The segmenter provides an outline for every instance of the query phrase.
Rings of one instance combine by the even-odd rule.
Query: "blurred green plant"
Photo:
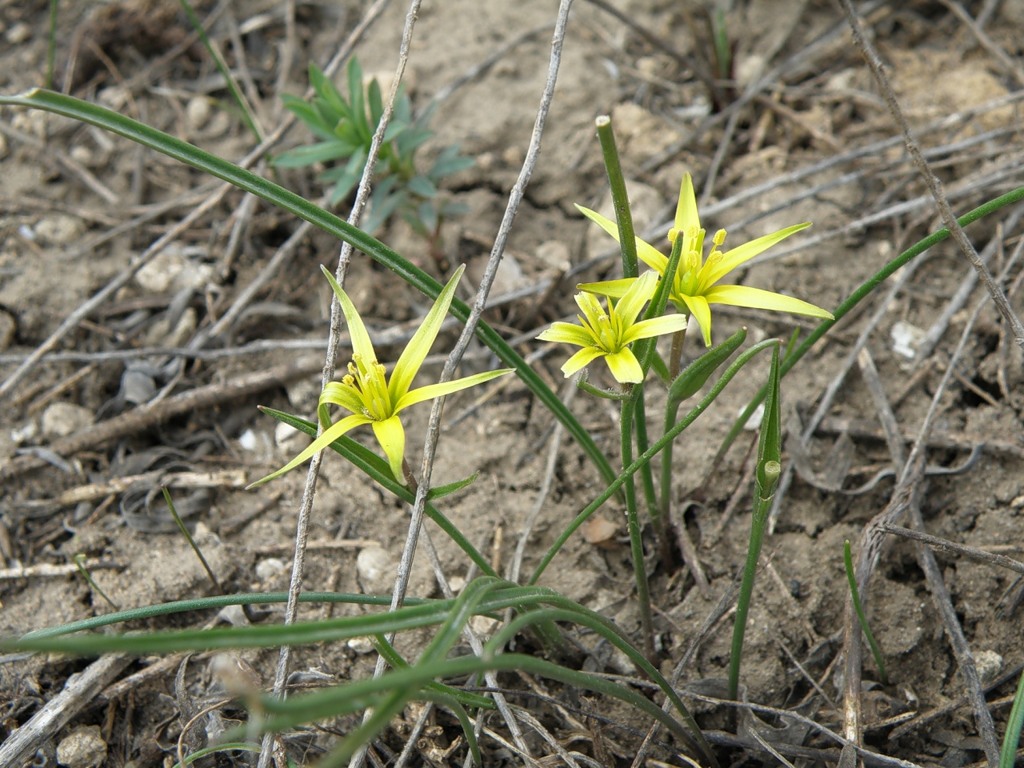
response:
[[[467,211],[465,206],[445,198],[439,186],[446,177],[472,166],[474,161],[460,153],[457,146],[444,147],[426,168],[417,155],[425,143],[435,135],[428,125],[435,111],[431,107],[414,117],[410,98],[400,85],[394,104],[393,113],[380,146],[368,214],[362,225],[365,232],[377,232],[392,215],[398,215],[431,244],[431,253],[440,254],[440,229],[443,221]],[[332,186],[329,204],[336,205],[352,193],[360,179],[370,153],[372,139],[384,113],[384,104],[380,85],[375,77],[365,84],[363,70],[354,56],[349,62],[346,74],[348,93],[347,99],[327,75],[311,63],[309,70],[310,83],[316,95],[309,101],[290,95],[283,96],[284,105],[319,139],[316,143],[295,148],[281,154],[275,160],[276,166],[293,168],[319,164],[328,166],[319,179]]]

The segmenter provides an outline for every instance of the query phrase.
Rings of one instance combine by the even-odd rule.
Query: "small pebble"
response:
[[[40,426],[43,437],[51,439],[64,437],[75,433],[94,423],[94,414],[90,409],[74,404],[60,401],[53,403],[46,408],[43,413]]]
[[[279,558],[271,557],[258,561],[255,567],[255,573],[257,577],[262,583],[270,580],[285,572],[288,567],[288,563]]]
[[[358,552],[356,565],[359,581],[364,591],[368,594],[381,594],[389,592],[393,585],[394,575],[394,565],[391,557],[387,551],[380,547],[368,547]]]
[[[186,108],[186,116],[190,128],[194,130],[202,128],[210,118],[211,111],[211,105],[209,99],[204,96],[196,96],[188,101]]]
[[[77,728],[57,745],[57,760],[59,764],[68,768],[95,768],[105,763],[107,756],[107,746],[101,735],[101,730],[99,726],[92,725]]]
[[[1003,657],[999,654],[990,650],[981,650],[976,653],[974,659],[978,675],[982,684],[986,685],[994,681],[1002,670],[1003,666]]]
[[[5,37],[7,42],[15,45],[25,43],[31,36],[31,28],[27,23],[19,22],[14,25],[6,32]]]
[[[35,240],[44,245],[67,245],[80,239],[86,228],[84,222],[79,218],[65,214],[51,214],[41,218],[34,227]]]

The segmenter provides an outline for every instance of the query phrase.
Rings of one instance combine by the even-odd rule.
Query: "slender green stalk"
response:
[[[635,229],[611,120],[608,116],[599,116],[595,122],[609,184],[616,222],[618,227],[623,277],[637,277],[639,273],[639,262],[637,254]],[[634,399],[635,435],[638,451],[643,452],[649,447],[644,401],[641,394],[638,399]],[[642,469],[641,478],[647,507],[653,518],[657,513],[657,502],[652,471],[649,464]]]
[[[120,607],[107,595],[92,577],[85,565],[85,554],[79,553],[73,557],[73,561],[77,570],[93,591],[94,591],[115,611],[121,611]]]
[[[844,565],[850,589],[852,602],[861,628],[868,642],[883,684],[888,685],[888,678],[881,650],[875,639],[870,627],[861,601],[853,564],[850,540],[846,539],[844,543]]]
[[[739,677],[746,624],[761,550],[770,510],[781,473],[781,432],[779,392],[779,349],[777,341],[773,351],[768,387],[767,401],[760,434],[756,472],[751,529],[746,561],[737,602],[729,669],[728,692],[731,699],[738,699]]]
[[[126,138],[207,173],[288,211],[356,248],[395,273],[408,284],[434,300],[443,289],[439,282],[373,237],[349,224],[335,215],[274,183],[223,159],[142,123],[102,107],[68,96],[40,89],[34,89],[22,95],[0,96],[0,104],[40,109],[81,121]],[[566,428],[608,482],[617,477],[607,458],[584,427],[522,357],[489,325],[481,320],[476,329],[476,336],[507,365],[514,368],[522,381]],[[470,307],[458,299],[454,299],[449,312],[461,322],[466,322],[470,315]]]
[[[1021,734],[1024,729],[1024,672],[1022,672],[1008,720],[1007,727],[1000,755],[999,768],[1014,768],[1016,760],[1016,754]]]
[[[624,179],[610,118],[606,116],[600,116],[595,121],[609,183],[616,222],[618,227],[623,269],[623,277],[637,277],[639,273],[635,232]]]
[[[181,6],[193,29],[199,37],[218,70],[223,77],[228,90],[241,112],[244,123],[257,141],[262,141],[262,136],[250,107],[239,89],[237,82],[223,58],[208,36],[202,23],[189,0],[179,0]]]
[[[798,346],[787,352],[781,366],[780,376],[785,376],[830,329],[850,312],[878,286],[906,264],[932,247],[950,237],[948,228],[942,228],[914,244],[869,278],[833,311],[834,319],[822,321]],[[1020,186],[975,208],[957,219],[961,227],[965,227],[1011,204],[1024,199],[1024,186]],[[726,453],[767,393],[767,388],[763,386],[736,420],[716,456],[716,462]]]
[[[198,559],[215,589],[222,592],[221,586],[217,578],[205,557],[177,511],[170,493],[167,487],[162,487],[161,489],[165,502],[174,521],[180,532],[184,537]]]
[[[642,531],[637,512],[634,483],[631,474],[625,481],[623,488],[626,505],[627,528],[630,540],[631,556],[637,590],[643,646],[648,658],[654,659],[654,639],[650,595],[642,539]],[[643,395],[642,384],[633,389],[633,396],[623,402],[621,407],[620,426],[622,465],[624,469],[632,463],[632,428],[636,414],[636,407]]]
[[[693,396],[704,385],[711,374],[721,366],[746,339],[746,329],[742,328],[723,342],[709,350],[690,364],[684,371],[675,376],[669,388],[664,417],[664,432],[668,432],[675,423],[681,403]],[[659,517],[663,520],[667,520],[670,508],[672,485],[672,464],[674,443],[670,443],[661,454],[661,488]]]
[[[631,476],[647,463],[706,411],[726,386],[752,357],[767,349],[778,347],[778,339],[767,339],[744,351],[726,370],[700,402],[695,406],[667,432],[654,443],[631,464],[590,503],[585,507],[561,533],[545,554],[531,576],[528,583],[535,584],[573,533],[610,498],[621,488],[627,477]]]

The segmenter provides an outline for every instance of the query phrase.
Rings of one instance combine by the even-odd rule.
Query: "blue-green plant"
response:
[[[432,161],[424,162],[418,153],[434,133],[429,126],[434,110],[430,108],[414,116],[411,100],[400,85],[394,104],[393,112],[379,150],[368,214],[363,223],[363,230],[374,233],[393,215],[399,216],[438,250],[442,221],[465,212],[466,207],[448,198],[439,189],[444,179],[471,166],[474,162],[453,145],[441,149]],[[384,114],[384,103],[380,86],[375,77],[364,85],[364,75],[358,60],[352,57],[347,68],[348,99],[316,65],[310,65],[309,76],[314,95],[309,101],[290,95],[283,96],[284,105],[316,136],[316,143],[294,148],[279,155],[274,162],[280,167],[303,167],[314,164],[327,166],[320,179],[331,186],[330,201],[332,206],[349,197],[361,177],[371,149],[372,138]]]

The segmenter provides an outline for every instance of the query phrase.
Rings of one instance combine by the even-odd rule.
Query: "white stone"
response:
[[[288,563],[279,558],[273,557],[268,557],[257,562],[255,566],[255,573],[258,579],[262,582],[268,581],[281,574],[288,568]]]
[[[99,726],[92,725],[77,728],[59,743],[56,750],[58,764],[71,768],[95,768],[103,764],[107,757],[107,745],[101,735],[101,730]]]
[[[50,439],[64,437],[75,433],[94,423],[95,418],[93,413],[90,409],[71,403],[59,401],[51,404],[45,409],[41,418],[41,431],[43,436]]]
[[[361,550],[358,554],[356,564],[359,581],[365,593],[370,594],[384,594],[390,591],[393,585],[395,564],[387,551],[380,547],[372,546]]]
[[[65,214],[58,214],[46,215],[38,221],[33,228],[36,240],[44,245],[67,245],[80,239],[86,228],[84,222],[79,218]]]

